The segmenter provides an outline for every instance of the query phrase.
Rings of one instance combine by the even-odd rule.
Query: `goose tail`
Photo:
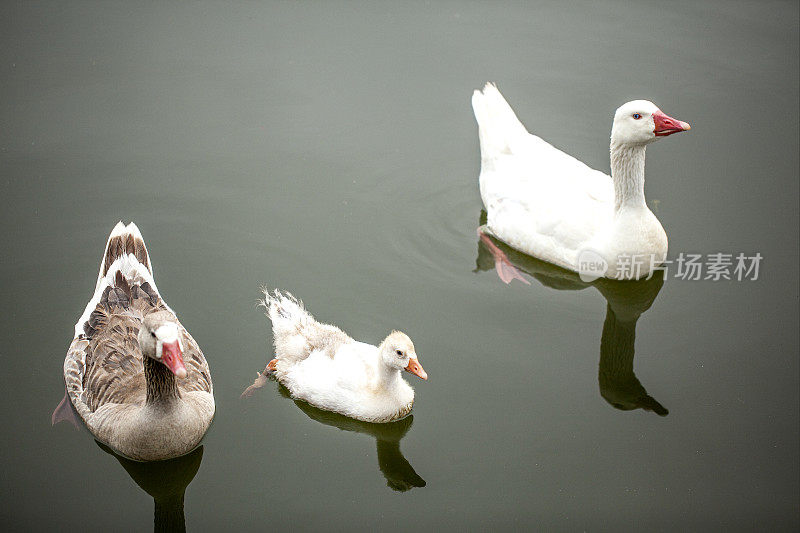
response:
[[[153,273],[149,255],[143,238],[136,224],[132,222],[126,226],[120,221],[115,226],[109,236],[101,262],[97,281],[96,290],[100,288],[106,278],[113,284],[113,280],[117,278],[117,273],[121,273],[122,277],[130,281],[136,273],[152,280]]]
[[[153,277],[152,267],[145,243],[137,226],[132,222],[126,226],[120,221],[115,226],[109,236],[101,262],[94,294],[75,326],[75,335],[76,339],[83,331],[83,327],[92,312],[100,301],[104,291],[108,286],[121,288],[128,294],[132,285],[148,283],[156,295],[160,296]]]
[[[265,287],[263,287],[264,297],[258,304],[265,308],[265,312],[272,322],[274,332],[276,339],[297,334],[301,330],[307,325],[315,319],[305,310],[303,303],[288,292],[283,292],[277,289],[271,292]]]
[[[482,164],[483,169],[502,154],[512,154],[519,145],[526,139],[529,134],[494,83],[488,82],[482,90],[475,90],[472,97],[472,106],[479,128],[479,136]]]

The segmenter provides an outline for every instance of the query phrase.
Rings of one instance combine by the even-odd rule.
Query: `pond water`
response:
[[[122,3],[4,3],[0,9],[0,167],[2,171],[2,382],[6,408],[0,518],[5,530],[147,530],[155,522],[196,531],[287,529],[438,529],[673,530],[678,529],[797,530],[800,520],[800,371],[798,365],[798,9],[797,2],[652,2],[635,3],[419,2],[380,7],[369,2],[146,5]],[[527,128],[595,168],[608,171],[608,140],[614,108],[628,100],[646,97],[693,128],[649,147],[646,196],[669,235],[672,261],[682,253],[762,256],[757,280],[680,280],[675,269],[644,283],[585,283],[530,258],[513,256],[532,284],[502,284],[475,232],[483,210],[478,192],[479,150],[469,97],[488,80],[495,80]],[[207,355],[214,381],[218,414],[201,451],[169,465],[143,466],[117,460],[69,424],[50,425],[50,413],[63,395],[62,363],[76,322],[91,294],[107,234],[118,220],[137,222],[148,244],[159,288]],[[272,382],[246,400],[238,396],[271,357],[271,327],[255,304],[262,283],[294,292],[322,322],[334,322],[359,340],[377,343],[394,327],[411,335],[430,380],[407,377],[417,391],[413,417],[383,428],[362,424],[294,403]]]

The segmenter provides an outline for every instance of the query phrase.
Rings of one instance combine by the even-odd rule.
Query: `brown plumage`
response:
[[[170,313],[159,298],[151,296],[149,284],[129,286],[118,272],[115,287],[106,287],[101,299],[84,327],[84,340],[88,341],[85,347],[85,371],[83,375],[83,387],[87,404],[93,412],[106,403],[127,403],[144,404],[146,392],[143,359],[137,338],[142,321],[145,315],[162,312]],[[185,348],[183,356],[188,374],[178,385],[179,392],[194,390],[212,392],[207,363],[197,343],[181,325],[180,330]]]
[[[132,254],[145,268],[150,269],[149,257],[143,240],[137,236],[130,234],[112,236],[109,240],[101,270],[102,276],[106,275],[110,267],[116,259],[126,254]]]
[[[210,424],[214,411],[213,387],[207,362],[198,345],[160,296],[152,280],[152,271],[144,242],[134,224],[125,227],[121,223],[112,231],[104,254],[95,295],[76,326],[76,335],[65,358],[64,371],[67,393],[77,412],[97,439],[125,455],[138,460],[159,460],[187,453],[197,445]],[[186,375],[179,380],[161,359],[160,344],[157,358],[153,352],[155,340],[150,345],[150,356],[144,355],[140,343],[140,331],[146,318],[149,324],[173,324],[180,343]]]

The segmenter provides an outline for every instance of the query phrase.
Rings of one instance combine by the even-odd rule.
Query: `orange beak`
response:
[[[187,371],[182,358],[182,352],[178,340],[171,343],[162,342],[162,354],[161,361],[179,378],[185,378],[187,374]]]
[[[406,371],[415,375],[424,380],[429,379],[427,374],[419,362],[417,358],[410,357],[408,365],[405,368]]]

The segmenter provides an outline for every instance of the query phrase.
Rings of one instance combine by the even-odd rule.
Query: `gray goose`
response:
[[[119,222],[110,234],[103,257],[94,294],[75,327],[75,334],[64,363],[65,399],[53,415],[54,421],[62,417],[59,413],[68,411],[67,397],[77,413],[97,440],[124,456],[141,461],[161,460],[181,456],[196,448],[211,424],[215,410],[213,387],[206,359],[195,341],[163,300],[156,286],[146,246],[136,225]]]

